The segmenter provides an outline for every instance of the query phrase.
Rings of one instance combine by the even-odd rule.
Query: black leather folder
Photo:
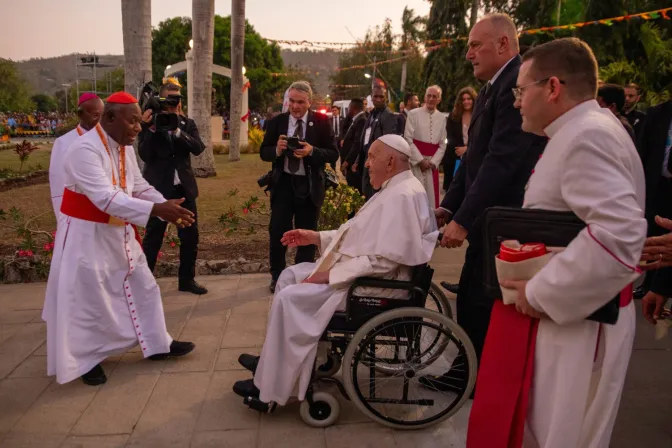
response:
[[[499,252],[501,242],[505,240],[518,240],[521,244],[530,243],[541,243],[551,247],[567,247],[572,240],[586,227],[585,223],[572,212],[563,212],[538,209],[526,209],[502,207],[493,207],[487,209],[483,217],[484,223],[484,251],[485,292],[491,299],[501,299],[502,295],[496,271],[495,257]],[[620,303],[620,293],[586,319],[608,324],[615,324],[618,319]]]

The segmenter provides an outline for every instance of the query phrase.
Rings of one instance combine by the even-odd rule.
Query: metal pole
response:
[[[561,10],[562,0],[558,0],[557,13],[556,21],[556,25],[560,26]]]
[[[374,55],[373,64],[372,79],[372,83],[371,87],[373,91],[373,89],[375,85],[376,73],[376,62],[377,56]]]

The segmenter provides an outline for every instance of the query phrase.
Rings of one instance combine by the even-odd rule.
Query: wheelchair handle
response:
[[[438,240],[436,241],[440,242],[441,242],[441,241],[443,238],[443,233],[440,232],[438,236]]]

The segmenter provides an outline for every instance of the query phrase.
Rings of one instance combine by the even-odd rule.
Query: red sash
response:
[[[414,138],[413,142],[423,156],[430,157],[434,156],[437,151],[439,147],[439,144],[433,144],[420,141]],[[434,191],[435,207],[438,208],[439,206],[439,174],[438,169],[432,169],[432,176]]]
[[[514,306],[507,306],[500,300],[496,300],[493,307],[477,377],[478,392],[473,403],[468,424],[467,448],[522,448],[525,423],[534,370],[534,358],[536,339],[539,321],[517,312]],[[628,285],[621,293],[620,307],[626,307],[632,300],[632,285]],[[500,251],[500,257],[508,261],[520,261],[525,258],[511,259],[504,251]],[[539,255],[533,251],[531,256]]]
[[[65,215],[87,221],[112,225],[117,226],[124,226],[128,223],[110,215],[102,211],[91,202],[88,197],[83,194],[64,188],[63,198],[60,211]],[[137,227],[132,225],[135,234],[135,238],[142,247],[142,242]]]

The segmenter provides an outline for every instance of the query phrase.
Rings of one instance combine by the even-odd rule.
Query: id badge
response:
[[[371,136],[372,128],[373,127],[366,128],[364,140],[364,145],[367,145],[369,142]]]

